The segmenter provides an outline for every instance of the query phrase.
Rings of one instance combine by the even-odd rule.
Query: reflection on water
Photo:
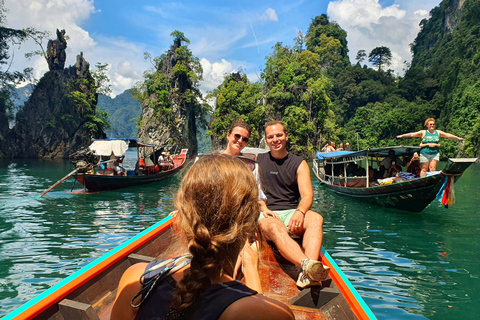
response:
[[[422,214],[401,212],[369,205],[338,195],[323,187],[313,178],[315,197],[314,209],[325,217],[324,245],[379,319],[476,319],[480,311],[479,273],[477,254],[480,250],[477,239],[480,227],[478,204],[480,165],[475,165],[467,171],[455,186],[457,203],[447,210],[433,202]],[[69,193],[73,183],[71,178],[40,198],[39,194],[71,171],[73,167],[66,161],[16,160],[0,160],[0,318],[77,270],[166,216],[173,208],[172,199],[180,181],[178,176],[153,184],[114,191],[86,195]]]

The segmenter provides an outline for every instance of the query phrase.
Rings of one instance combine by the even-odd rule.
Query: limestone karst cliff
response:
[[[84,59],[83,54],[77,56],[76,64],[64,69],[66,41],[63,37],[64,33],[57,31],[58,40],[50,41],[47,52],[50,70],[39,81],[28,100],[19,111],[16,116],[14,127],[3,132],[3,138],[0,145],[0,157],[7,158],[68,158],[71,153],[89,145],[92,138],[100,138],[105,137],[104,131],[95,124],[97,97],[95,82],[89,70],[89,63]]]

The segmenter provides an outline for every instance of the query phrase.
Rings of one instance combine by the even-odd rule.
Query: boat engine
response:
[[[94,165],[99,162],[98,161],[98,157],[91,152],[91,151],[87,149],[83,149],[83,150],[78,151],[73,154],[69,155],[72,160],[70,162],[74,165],[77,170],[78,173],[85,173],[93,170]]]
[[[76,168],[78,173],[85,173],[90,171],[93,170],[93,167],[91,163],[87,163],[87,162],[83,160],[80,160],[75,163],[75,168]]]

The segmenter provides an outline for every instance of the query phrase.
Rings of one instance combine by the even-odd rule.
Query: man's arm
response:
[[[311,207],[313,203],[313,189],[310,176],[310,169],[306,161],[304,159],[297,170],[297,181],[299,189],[301,200],[297,208],[305,214]]]
[[[297,209],[288,223],[287,228],[293,233],[299,233],[304,227],[304,219],[306,212],[310,209],[313,202],[313,188],[311,183],[310,172],[309,166],[304,159],[297,170],[297,181],[301,199]]]
[[[259,201],[258,201],[260,205],[262,213],[263,213],[264,217],[266,217],[270,216],[275,218],[279,218],[278,214],[277,213],[272,211],[269,209],[268,208],[266,204],[266,200],[259,199]]]

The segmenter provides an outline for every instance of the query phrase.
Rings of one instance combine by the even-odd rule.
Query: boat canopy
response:
[[[357,151],[345,151],[323,152],[317,152],[316,156],[319,160],[332,159],[338,159],[354,157],[359,157],[374,156],[378,154],[381,157],[387,157],[390,150],[394,150],[396,156],[411,155],[416,152],[420,152],[421,147],[409,146],[393,146],[391,147],[371,148],[363,150]]]
[[[88,148],[95,154],[99,156],[109,156],[113,153],[117,157],[123,156],[128,148],[135,147],[155,147],[155,144],[146,144],[142,143],[135,139],[127,139],[110,138],[106,139],[92,139],[92,143]]]

